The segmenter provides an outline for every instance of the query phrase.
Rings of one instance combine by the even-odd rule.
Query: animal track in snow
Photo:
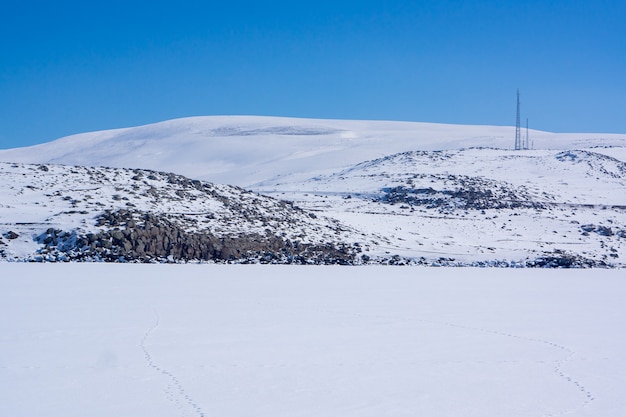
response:
[[[392,320],[403,322],[417,322],[443,326],[505,337],[536,343],[543,344],[567,354],[566,358],[556,361],[553,370],[556,375],[567,383],[573,385],[584,397],[583,402],[568,409],[555,413],[542,414],[542,417],[558,417],[573,413],[577,409],[586,407],[595,400],[594,395],[582,383],[566,373],[563,368],[578,352],[568,347],[545,339],[526,337],[506,332],[479,327],[468,326],[450,322],[415,318],[393,317],[352,313],[341,311],[322,309],[317,310],[321,312],[346,315],[366,319],[379,319]],[[516,362],[506,360],[501,363]]]
[[[155,312],[156,320],[154,324],[144,335],[141,341],[140,346],[144,353],[148,366],[169,380],[167,387],[165,389],[165,395],[168,400],[173,403],[180,412],[182,417],[187,417],[193,415],[200,417],[205,417],[205,413],[188,394],[175,374],[157,364],[147,348],[146,343],[150,335],[159,327],[160,321],[160,317]]]
[[[562,379],[575,386],[577,390],[585,396],[585,400],[580,406],[562,411],[556,414],[545,414],[541,417],[556,417],[572,413],[575,409],[585,407],[595,399],[592,393],[580,382],[567,374],[563,370],[563,366],[568,362],[576,355],[576,351],[564,346],[545,339],[533,338],[526,337],[504,332],[477,327],[466,326],[448,322],[440,322],[425,320],[419,320],[422,321],[437,324],[442,324],[451,327],[483,332],[500,336],[513,338],[547,345],[553,348],[558,349],[567,354],[566,358],[557,361],[553,369],[556,374]]]

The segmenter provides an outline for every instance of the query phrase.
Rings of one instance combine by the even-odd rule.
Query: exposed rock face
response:
[[[550,204],[543,201],[538,201],[522,187],[514,187],[508,183],[494,181],[483,178],[454,175],[449,175],[445,177],[433,175],[414,175],[420,179],[429,178],[446,184],[449,188],[436,190],[431,187],[421,188],[415,186],[411,178],[407,181],[406,185],[387,188],[382,189],[381,202],[392,204],[402,203],[411,206],[423,206],[429,209],[437,208],[443,210],[453,210],[457,209],[466,210],[507,209],[527,208],[544,209]]]
[[[38,237],[38,241],[46,246],[40,254],[56,260],[90,260],[147,262],[160,261],[176,262],[189,260],[226,262],[230,261],[247,262],[311,264],[353,264],[360,249],[358,245],[337,244],[329,243],[325,245],[305,244],[276,236],[268,229],[265,235],[253,233],[219,237],[209,232],[193,232],[185,231],[162,215],[123,210],[105,212],[97,220],[97,224],[106,229],[96,234],[92,233],[81,235],[72,232],[50,229]]]

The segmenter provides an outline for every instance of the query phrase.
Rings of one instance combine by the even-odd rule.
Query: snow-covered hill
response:
[[[138,127],[80,134],[32,147],[0,151],[0,161],[150,169],[177,173],[191,178],[247,187],[258,182],[288,175],[303,179],[334,172],[361,162],[401,152],[419,150],[449,150],[473,147],[490,147],[508,149],[513,146],[514,127],[455,125],[403,122],[328,120],[238,116],[184,118]],[[529,135],[535,149],[579,149],[594,146],[626,146],[626,135],[604,134],[558,134],[531,130]]]
[[[240,233],[257,236],[267,233],[285,240],[363,250],[364,259],[433,264],[623,265],[626,253],[626,135],[564,134],[530,131],[532,150],[516,151],[510,149],[514,132],[512,127],[445,125],[418,123],[242,117],[200,117],[174,120],[146,126],[77,135],[34,147],[0,151],[5,178],[2,195],[17,199],[15,204],[2,202],[2,223],[29,223],[28,214],[35,207],[27,197],[36,189],[74,190],[77,197],[59,191],[56,202],[87,201],[79,189],[107,188],[98,201],[98,212],[88,209],[75,219],[68,217],[63,222],[85,228],[112,203],[114,208],[155,214],[184,213],[173,221],[193,235],[201,229],[231,240]],[[181,177],[156,172],[137,174],[137,168],[174,172],[193,178],[245,186],[249,190],[294,203],[305,212],[283,202],[262,198],[235,188],[195,182]],[[232,203],[226,212],[214,211],[213,195],[198,196],[208,189],[226,193]],[[246,216],[260,205],[268,207],[261,217],[275,216],[269,232]],[[126,167],[134,170],[73,168],[46,164],[47,172],[25,162]],[[41,190],[37,204],[46,206],[55,193]],[[201,219],[190,213],[216,213],[215,219]],[[47,183],[53,171],[62,182]],[[75,210],[54,208],[60,213],[79,212]],[[103,179],[106,184],[93,185],[94,178]],[[152,193],[161,193],[160,200],[149,197]],[[294,221],[305,221],[293,229]]]
[[[11,260],[143,260],[200,260],[299,263],[338,263],[355,262],[356,255],[369,245],[367,236],[342,226],[336,221],[293,207],[290,203],[255,194],[237,187],[213,184],[162,172],[124,169],[8,163],[0,163],[0,258]]]
[[[626,250],[626,163],[605,155],[588,151],[512,151],[493,149],[469,149],[456,151],[417,151],[397,154],[362,163],[327,176],[318,176],[305,181],[269,181],[257,186],[257,191],[293,201],[301,207],[322,212],[367,233],[376,233],[387,237],[392,244],[386,251],[413,258],[439,258],[469,261],[505,260],[513,261],[574,255],[602,262],[622,264]]]

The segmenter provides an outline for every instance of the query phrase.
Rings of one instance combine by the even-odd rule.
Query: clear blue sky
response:
[[[89,2],[67,1],[33,2],[26,0],[5,2],[0,9],[0,148],[30,145],[81,132],[138,125],[186,116],[230,114],[398,120],[472,124],[515,125],[515,89],[521,90],[522,118],[528,117],[532,128],[560,132],[587,132],[626,133],[626,0],[412,1],[238,1],[123,1]]]

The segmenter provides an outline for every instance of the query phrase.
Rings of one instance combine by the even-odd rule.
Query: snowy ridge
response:
[[[287,175],[295,176],[302,180],[323,173],[332,173],[361,162],[400,152],[419,150],[454,150],[473,147],[512,148],[515,127],[505,126],[482,126],[383,121],[330,120],[243,116],[207,116],[178,119],[137,127],[79,134],[36,146],[0,151],[0,161],[150,169],[177,173],[192,178],[247,187],[258,182]],[[530,139],[535,149],[577,149],[595,146],[626,147],[626,135],[608,134],[565,133],[561,134],[531,130]]]

